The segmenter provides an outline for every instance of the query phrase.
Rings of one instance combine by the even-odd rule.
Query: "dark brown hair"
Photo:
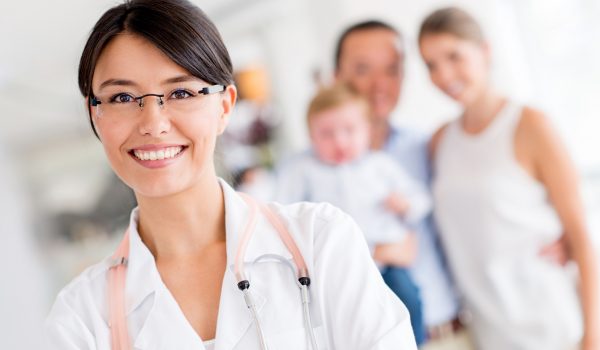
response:
[[[396,34],[401,41],[402,39],[402,34],[391,25],[387,23],[377,20],[369,20],[367,21],[359,22],[345,29],[339,38],[336,44],[335,55],[335,70],[338,70],[339,68],[343,45],[346,39],[353,33],[361,31],[382,29],[390,31]]]
[[[84,97],[93,97],[92,82],[95,68],[99,58],[107,44],[117,35],[124,32],[139,35],[153,44],[175,63],[187,70],[191,74],[211,84],[229,85],[233,83],[232,66],[229,54],[217,29],[204,12],[187,0],[129,0],[110,9],[103,14],[94,27],[87,41],[80,60],[78,77],[79,89]],[[91,119],[90,105],[88,103],[88,112],[93,131],[98,136]]]
[[[472,41],[477,43],[481,43],[485,42],[485,38],[482,29],[475,19],[467,12],[457,7],[447,7],[435,11],[428,16],[426,18],[421,25],[418,39],[420,43],[424,36],[428,34],[450,34],[462,39]]]

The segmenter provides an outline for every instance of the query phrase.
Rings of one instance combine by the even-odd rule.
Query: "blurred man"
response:
[[[391,114],[399,100],[403,77],[404,50],[401,34],[391,26],[385,23],[376,21],[367,21],[350,26],[339,38],[336,51],[335,72],[337,80],[347,82],[367,97],[371,106],[372,141],[371,148],[385,151],[395,158],[408,173],[425,186],[429,186],[430,174],[427,150],[428,137],[415,131],[392,126],[390,122]],[[446,349],[467,350],[472,347],[458,319],[459,305],[442,256],[431,216],[428,216],[416,226],[419,248],[416,260],[411,270],[414,279],[419,287],[423,306],[424,320],[428,330],[428,340],[423,348],[430,349]]]

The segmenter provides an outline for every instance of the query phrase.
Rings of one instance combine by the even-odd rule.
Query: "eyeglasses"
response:
[[[184,88],[179,88],[170,92],[166,98],[164,94],[149,93],[139,96],[135,96],[130,93],[124,92],[117,93],[101,100],[94,96],[90,97],[90,106],[96,108],[96,116],[121,116],[125,117],[129,116],[136,115],[142,111],[145,105],[144,100],[147,97],[156,97],[158,105],[162,110],[167,110],[172,113],[177,114],[183,114],[197,110],[202,100],[201,95],[207,95],[225,91],[225,85],[212,85],[201,89],[197,91]]]

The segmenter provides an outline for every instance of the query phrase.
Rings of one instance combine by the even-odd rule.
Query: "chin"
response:
[[[181,182],[181,180],[175,180],[173,181],[154,181],[150,182],[138,183],[130,185],[136,195],[148,198],[160,198],[167,197],[183,192],[186,188]]]
[[[466,107],[474,103],[475,100],[474,96],[470,96],[469,94],[463,94],[459,96],[453,99],[464,107]]]
[[[374,121],[388,121],[390,118],[392,111],[392,109],[385,107],[387,108],[378,108],[374,109],[372,117],[373,122]]]

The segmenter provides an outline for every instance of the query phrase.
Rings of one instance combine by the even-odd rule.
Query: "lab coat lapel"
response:
[[[242,292],[237,287],[237,282],[233,270],[233,266],[241,232],[242,229],[249,217],[250,212],[248,206],[238,194],[227,184],[221,180],[221,185],[223,189],[225,203],[227,254],[227,267],[223,281],[221,295],[217,325],[215,350],[228,350],[233,349],[249,330],[252,325],[252,319],[244,300]],[[250,290],[255,300],[256,306],[259,313],[266,301],[263,295],[251,287]]]
[[[133,329],[129,329],[135,349],[147,350],[171,348],[176,349],[204,349],[200,339],[184,316],[176,302],[162,281],[153,256],[141,240],[137,230],[138,214],[137,208],[133,213],[129,229],[130,235],[130,252],[126,288],[128,317],[132,317],[133,311],[140,307],[149,307],[150,309],[145,316],[145,320],[139,332]],[[143,311],[137,315],[144,315]]]
[[[170,294],[168,290],[164,287],[156,291],[154,295],[154,302],[151,310],[140,332],[134,342],[134,348],[142,350],[175,349],[198,349],[203,350],[204,347],[200,338],[185,318],[175,300]]]

